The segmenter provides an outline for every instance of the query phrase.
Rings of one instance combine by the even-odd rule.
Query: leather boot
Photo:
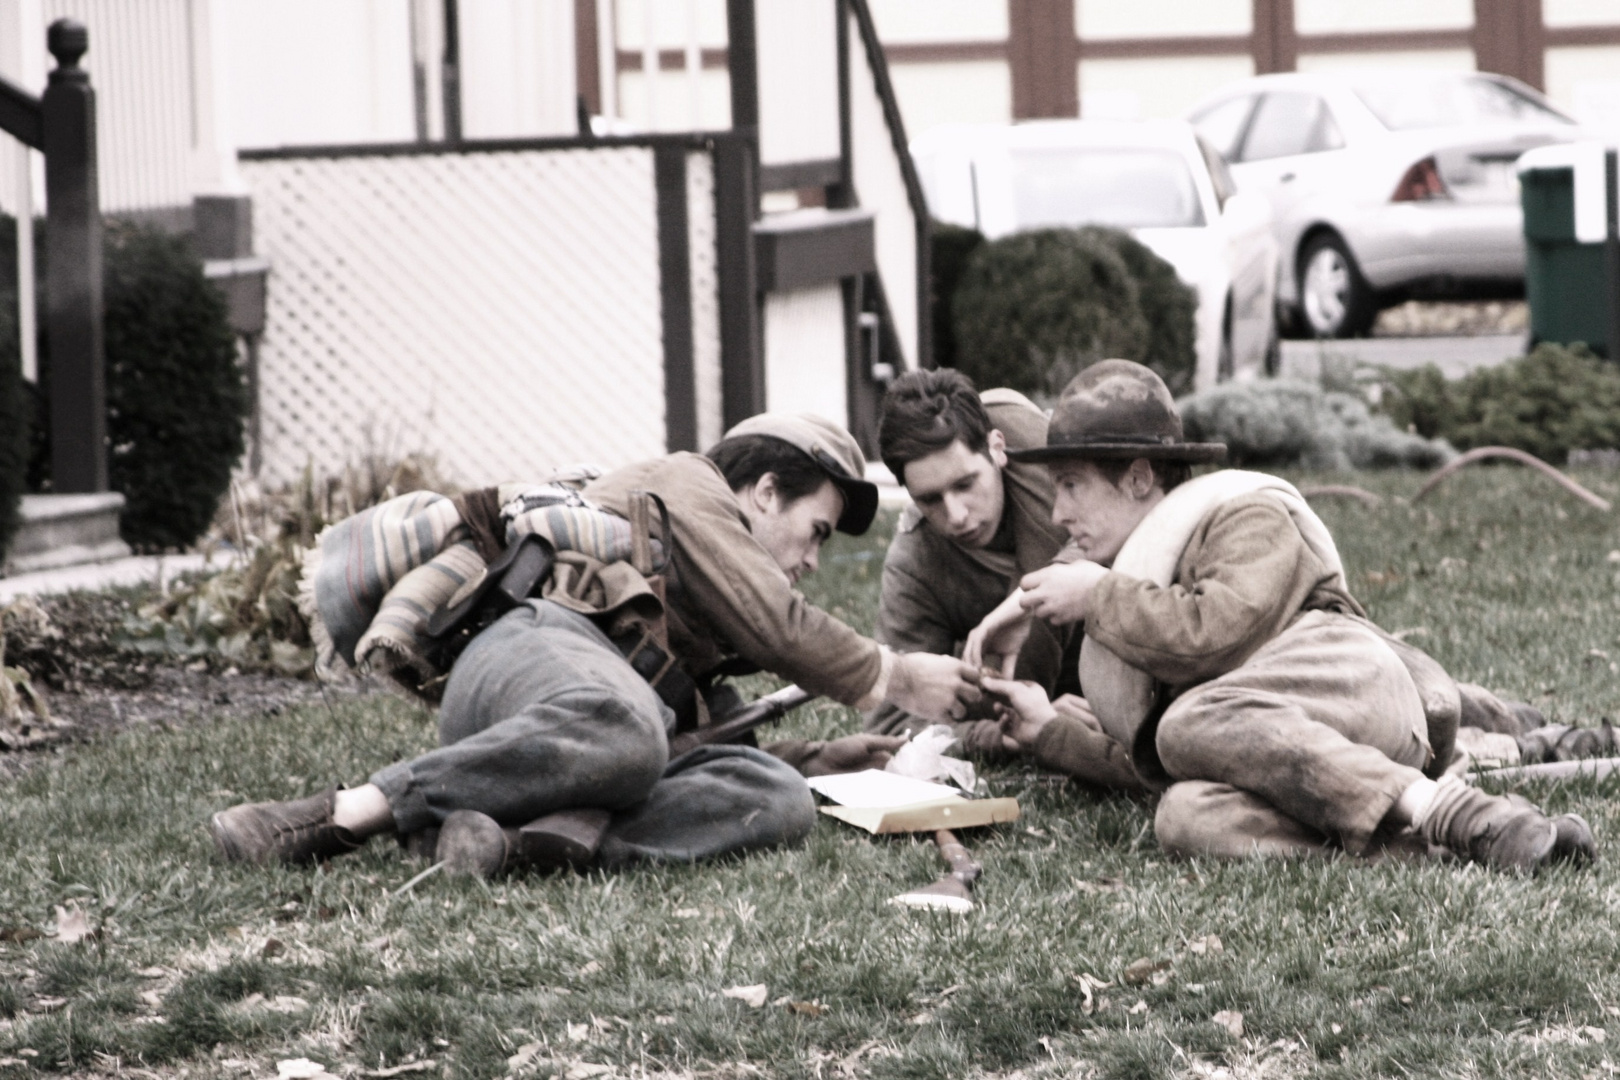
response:
[[[208,827],[221,855],[228,862],[264,863],[278,861],[294,864],[319,861],[355,850],[365,842],[347,829],[337,826],[332,819],[337,786],[305,799],[240,805],[214,814]]]
[[[1523,798],[1490,795],[1449,775],[1440,781],[1436,795],[1417,826],[1428,841],[1496,869],[1530,873],[1558,860],[1587,862],[1596,857],[1596,846],[1588,824],[1577,815],[1564,815],[1551,820]]]
[[[492,817],[476,811],[464,810],[449,814],[439,831],[436,859],[444,863],[446,872],[487,878],[521,869],[553,870],[584,866],[594,859],[612,815],[608,811],[589,809],[556,812],[514,829],[501,827]]]

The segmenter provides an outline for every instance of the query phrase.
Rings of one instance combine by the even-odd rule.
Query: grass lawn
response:
[[[898,910],[883,901],[938,874],[933,848],[917,839],[875,839],[824,819],[803,848],[710,865],[482,883],[433,877],[398,892],[421,868],[386,841],[318,870],[226,868],[215,861],[203,824],[211,812],[239,800],[288,797],[347,780],[434,742],[431,714],[391,696],[244,720],[198,722],[73,748],[0,790],[0,1080],[42,1073],[275,1077],[277,1060],[307,1057],[337,1074],[428,1076],[1106,1076],[1604,1076],[1616,1071],[1620,1036],[1620,845],[1615,782],[1527,790],[1551,809],[1586,814],[1609,856],[1593,870],[1519,879],[1452,865],[1173,862],[1155,850],[1149,805],[1095,797],[1019,766],[991,772],[993,790],[1022,800],[1024,820],[966,838],[985,866],[980,909],[966,918]],[[1324,504],[1358,594],[1385,627],[1405,631],[1457,675],[1532,700],[1559,721],[1613,715],[1620,648],[1620,561],[1616,522],[1516,469],[1465,472],[1415,508],[1406,502],[1419,477],[1375,474],[1351,479],[1388,496],[1379,508]],[[807,591],[858,626],[871,626],[885,537],[835,541]],[[54,924],[54,906],[77,906],[100,935],[71,946],[27,935]],[[858,717],[825,705],[801,711],[784,729],[804,736],[854,730]],[[720,991],[762,982],[769,1003],[757,1009]],[[1615,497],[1613,474],[1589,474],[1586,483]],[[1241,1036],[1211,1017],[1241,1012]]]

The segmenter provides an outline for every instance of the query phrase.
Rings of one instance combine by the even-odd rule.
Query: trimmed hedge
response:
[[[109,470],[111,486],[127,496],[120,531],[133,548],[144,550],[185,547],[206,531],[245,447],[244,427],[250,405],[223,294],[204,277],[201,264],[186,239],[148,228],[122,226],[108,229],[105,279]]]
[[[1554,464],[1565,464],[1571,450],[1620,448],[1620,366],[1597,357],[1585,345],[1564,346],[1544,343],[1527,356],[1475,371],[1458,380],[1448,380],[1432,365],[1409,371],[1383,370],[1384,392],[1379,406],[1397,424],[1426,437],[1443,437],[1462,450],[1483,446],[1506,446],[1519,449]]]
[[[105,335],[110,487],[127,497],[120,530],[134,549],[148,551],[187,546],[206,530],[245,448],[244,427],[250,404],[223,295],[206,279],[188,240],[150,227],[109,222],[105,233],[104,264]],[[48,341],[41,341],[40,379],[28,476],[32,490],[50,489]],[[44,259],[36,254],[40,280],[44,281]]]
[[[15,291],[0,287],[0,564],[4,560],[19,525],[19,499],[26,491],[32,404],[22,377],[17,332]],[[6,245],[0,241],[0,257],[5,257]]]
[[[937,367],[958,367],[958,350],[955,335],[954,296],[970,257],[986,242],[984,235],[975,229],[952,225],[936,221],[931,224],[930,251],[930,284],[934,361]]]
[[[1047,399],[1055,398],[1073,375],[1101,359],[1120,357],[1137,360],[1156,370],[1175,393],[1190,388],[1195,365],[1193,316],[1197,295],[1178,279],[1170,265],[1121,230],[1088,227],[1080,229],[1050,229],[1021,233],[984,244],[972,254],[952,300],[957,366],[982,386],[1007,386]]]
[[[17,317],[16,252],[17,237],[15,219],[0,214],[0,297],[0,564],[4,561],[19,524],[19,499],[29,490],[27,479],[34,405],[29,386],[22,380],[19,332]]]
[[[1365,401],[1354,394],[1324,390],[1312,383],[1282,378],[1225,383],[1178,401],[1186,437],[1192,441],[1220,441],[1228,446],[1228,464],[1241,467],[1302,467],[1314,469],[1433,468],[1455,457],[1455,451],[1444,440],[1433,440],[1397,429],[1386,416],[1371,413]]]

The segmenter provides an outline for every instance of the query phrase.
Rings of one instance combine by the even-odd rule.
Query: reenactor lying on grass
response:
[[[1500,869],[1533,870],[1556,860],[1590,861],[1597,851],[1589,825],[1575,814],[1550,819],[1520,797],[1489,795],[1447,772],[1465,702],[1457,684],[1428,656],[1375,627],[1349,592],[1332,536],[1290,484],[1261,474],[1227,469],[1189,480],[1190,465],[1224,457],[1224,445],[1184,442],[1180,418],[1162,380],[1142,365],[1111,359],[1088,368],[1069,384],[1054,412],[1045,447],[1009,455],[1048,465],[1055,484],[1054,519],[1068,530],[1083,558],[1028,574],[1016,601],[999,608],[970,642],[964,657],[1015,652],[1031,617],[1085,626],[1080,675],[1098,729],[1129,749],[1141,779],[1162,790],[1154,827],[1164,849],[1190,855],[1310,854],[1337,848],[1359,856],[1392,847],[1438,848]],[[1038,685],[986,678],[985,689],[1010,699],[1014,738],[1033,739],[1054,714]]]
[[[844,430],[815,416],[763,415],[740,424],[706,455],[680,453],[619,469],[572,491],[548,488],[402,497],[340,523],[324,534],[304,570],[318,641],[349,663],[394,659],[397,671],[433,674],[416,641],[429,611],[459,611],[495,573],[501,554],[526,550],[525,530],[542,533],[554,561],[540,598],[527,599],[471,638],[442,681],[440,748],[375,772],[366,784],[290,801],[242,805],[214,814],[210,828],[221,854],[231,862],[310,861],[351,851],[377,833],[396,833],[455,870],[484,874],[549,860],[610,866],[638,859],[688,860],[801,841],[815,820],[810,790],[794,765],[747,745],[707,745],[669,761],[669,737],[737,698],[720,676],[764,669],[848,705],[867,710],[887,702],[928,719],[953,719],[979,699],[978,670],[950,656],[894,653],[807,602],[792,586],[817,567],[819,549],[834,529],[861,535],[876,515],[877,495],[857,444]],[[901,739],[861,734],[825,744],[793,743],[778,748],[808,773],[882,765]],[[592,812],[605,826],[598,839],[580,840],[578,811]]]
[[[1069,536],[1052,519],[1052,483],[1043,466],[1009,460],[1008,452],[1045,446],[1047,415],[1020,393],[1002,388],[978,393],[970,379],[952,369],[910,371],[893,382],[883,400],[879,440],[883,461],[912,497],[884,559],[876,639],[900,652],[959,653],[971,632],[1016,589],[1020,578],[1059,559]],[[1035,623],[1016,657],[1016,678],[1034,682],[1056,701],[1059,717],[1029,743],[1036,761],[1105,788],[1141,790],[1125,750],[1084,722],[1076,673],[1080,635],[1074,627]],[[995,758],[1020,748],[983,707],[955,729],[966,751]],[[889,704],[867,717],[866,730],[886,734],[917,730],[924,722]]]

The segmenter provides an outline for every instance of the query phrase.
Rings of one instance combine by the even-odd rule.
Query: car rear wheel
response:
[[[1362,276],[1344,241],[1337,234],[1325,233],[1315,237],[1304,246],[1299,263],[1299,286],[1302,312],[1306,330],[1313,336],[1324,338],[1340,338],[1357,336],[1366,332],[1376,315],[1376,304],[1371,288]]]

